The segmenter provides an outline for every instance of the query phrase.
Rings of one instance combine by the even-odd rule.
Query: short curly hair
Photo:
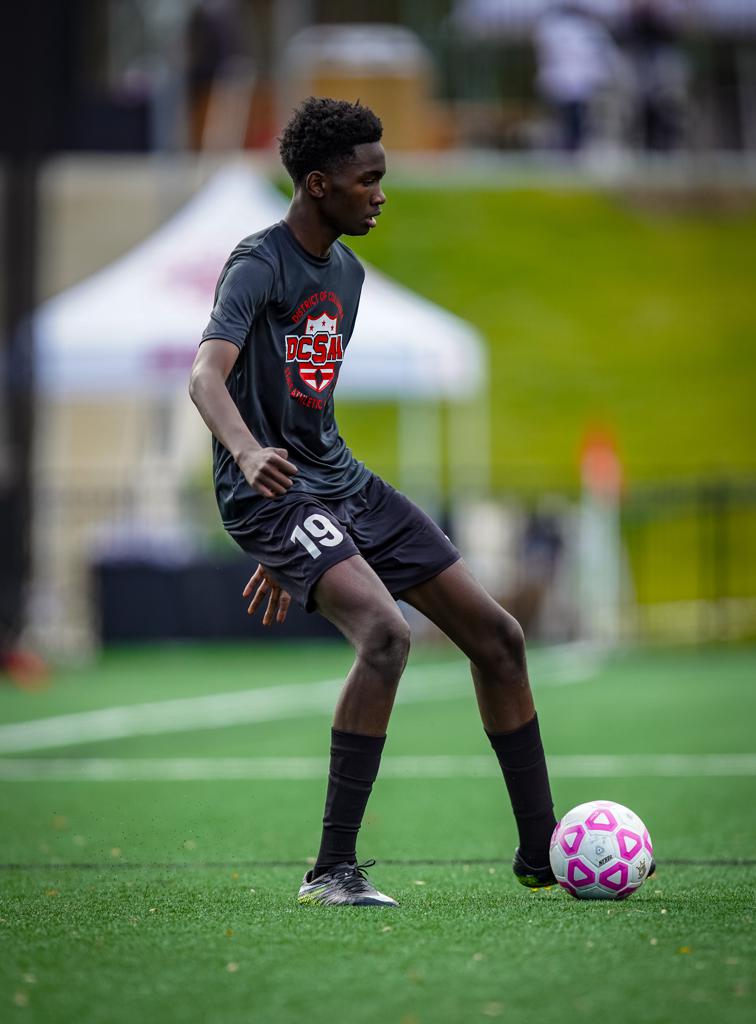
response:
[[[331,171],[354,157],[354,146],[380,141],[383,129],[381,121],[373,111],[361,104],[327,98],[309,97],[295,111],[280,138],[280,154],[283,165],[296,185],[301,184],[309,172],[315,170]]]

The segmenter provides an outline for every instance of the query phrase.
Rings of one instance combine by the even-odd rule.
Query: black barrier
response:
[[[285,625],[262,626],[262,613],[265,603],[253,617],[247,614],[248,601],[240,595],[254,568],[250,561],[197,559],[182,564],[158,564],[143,560],[101,561],[93,566],[94,604],[99,623],[99,637],[103,644],[122,644],[170,640],[198,641],[261,638],[339,638],[339,632],[320,615],[307,613],[293,603],[290,607]]]

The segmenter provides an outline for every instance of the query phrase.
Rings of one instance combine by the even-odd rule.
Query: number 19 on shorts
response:
[[[341,543],[344,537],[343,533],[325,516],[317,512],[307,517],[301,526],[297,525],[292,532],[290,540],[295,543],[300,543],[313,559],[318,558],[322,553],[318,544],[324,547],[334,547]]]

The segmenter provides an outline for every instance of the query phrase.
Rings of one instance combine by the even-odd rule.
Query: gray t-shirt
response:
[[[323,498],[343,498],[360,490],[370,474],[363,464],[355,459],[339,433],[334,414],[333,394],[346,348],[353,331],[365,271],[350,249],[337,240],[331,247],[329,257],[321,258],[306,252],[283,221],[243,239],[232,252],[219,277],[211,319],[201,339],[221,338],[239,346],[240,353],[226,385],[251,433],[262,446],[287,448],[289,460],[299,468],[292,487]],[[242,513],[240,503],[259,497],[246,481],[229,452],[213,438],[213,457],[216,494],[224,523],[234,520]]]

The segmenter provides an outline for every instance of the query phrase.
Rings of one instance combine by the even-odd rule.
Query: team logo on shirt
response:
[[[338,331],[338,319],[323,312],[319,317],[307,316],[304,334],[300,335],[291,334],[285,336],[287,364],[296,363],[300,378],[309,389],[320,394],[333,383],[339,364],[343,359],[342,335]]]

